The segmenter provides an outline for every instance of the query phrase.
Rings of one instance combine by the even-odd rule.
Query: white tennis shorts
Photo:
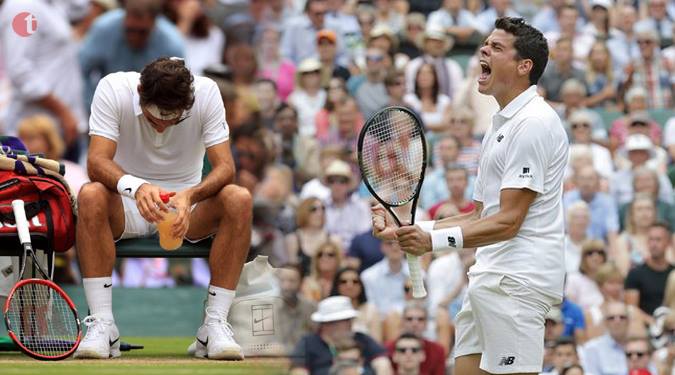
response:
[[[121,236],[114,241],[131,238],[149,237],[155,235],[157,232],[157,228],[156,224],[146,221],[140,213],[134,199],[125,196],[121,196],[124,212],[125,219],[124,230]],[[203,240],[204,238],[193,240],[186,238],[184,239],[193,243]],[[196,204],[191,206],[191,210],[195,210]]]
[[[480,368],[485,371],[496,374],[521,373],[539,373],[542,369],[544,350],[544,338],[545,316],[555,301],[553,298],[533,290],[506,275],[487,273],[470,276],[468,290],[461,309],[456,318],[456,336],[455,357],[473,354],[482,354]]]

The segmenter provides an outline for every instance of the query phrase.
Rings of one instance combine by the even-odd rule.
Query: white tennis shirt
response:
[[[169,190],[178,191],[197,184],[201,181],[204,149],[229,140],[229,128],[225,119],[225,109],[216,83],[209,78],[194,76],[195,101],[192,108],[182,115],[188,118],[177,125],[169,127],[161,134],[152,128],[142,112],[137,86],[139,85],[140,74],[136,72],[119,72],[107,75],[98,83],[92,103],[89,134],[105,137],[117,143],[114,161],[126,172]]]
[[[478,248],[475,265],[470,269],[470,276],[488,272],[508,275],[538,291],[555,298],[562,298],[565,268],[564,259],[564,220],[562,199],[563,191],[563,178],[568,156],[568,138],[558,115],[537,93],[536,86],[531,86],[513,100],[493,117],[493,123],[483,139],[479,167],[474,190],[474,199],[483,203],[482,217],[493,215],[500,210],[500,191],[507,188],[534,190],[537,194],[517,235],[509,240]]]

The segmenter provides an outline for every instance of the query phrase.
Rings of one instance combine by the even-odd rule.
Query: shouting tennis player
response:
[[[545,316],[552,305],[562,301],[564,271],[563,252],[564,232],[562,198],[562,185],[568,150],[567,137],[557,113],[537,94],[536,85],[547,63],[548,53],[547,43],[542,33],[518,18],[500,18],[480,51],[481,73],[478,78],[479,92],[495,97],[501,109],[493,118],[493,123],[483,140],[479,168],[474,190],[475,208],[473,212],[434,222],[423,222],[398,229],[381,206],[373,208],[374,233],[378,238],[398,239],[403,251],[419,256],[429,251],[477,247],[476,263],[469,271],[468,292],[456,320],[455,373],[466,375],[491,373],[498,374],[537,374],[542,370]]]
[[[89,125],[91,138],[88,156],[88,172],[92,182],[82,187],[78,197],[77,249],[90,316],[86,317],[87,333],[74,356],[81,358],[106,358],[119,356],[119,333],[112,315],[112,275],[115,258],[114,240],[147,236],[157,232],[156,224],[167,209],[160,198],[161,193],[176,192],[169,202],[179,212],[173,228],[173,236],[196,241],[215,234],[209,256],[211,280],[208,290],[205,319],[190,350],[195,356],[213,359],[243,359],[242,350],[234,340],[231,327],[226,320],[240,274],[249,250],[252,215],[252,199],[247,190],[232,184],[234,166],[229,143],[229,129],[225,119],[225,109],[216,83],[207,78],[193,76],[181,58],[161,58],[146,66],[141,73],[129,72],[113,73],[103,78],[98,85],[93,100]],[[212,167],[211,172],[202,180],[203,156],[205,152]]]

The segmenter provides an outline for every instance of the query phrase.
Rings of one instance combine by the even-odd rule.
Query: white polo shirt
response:
[[[479,168],[474,190],[474,199],[483,203],[482,217],[493,215],[500,210],[500,191],[507,188],[526,189],[538,192],[518,233],[513,239],[478,248],[475,265],[471,268],[469,274],[474,275],[487,272],[505,274],[549,296],[562,299],[565,268],[564,259],[564,222],[562,198],[563,193],[562,184],[568,156],[568,138],[559,117],[537,92],[534,84],[514,99],[493,117],[493,123],[483,139]]]
[[[152,128],[142,112],[137,86],[139,85],[140,74],[136,72],[119,72],[107,75],[98,83],[92,103],[89,134],[105,137],[116,142],[117,146],[114,161],[126,172],[169,190],[178,191],[197,184],[201,181],[204,149],[229,140],[229,128],[225,119],[225,111],[221,96],[215,82],[208,78],[195,76],[194,80],[195,100],[192,108],[183,114],[186,119],[177,125],[169,127],[161,134]]]

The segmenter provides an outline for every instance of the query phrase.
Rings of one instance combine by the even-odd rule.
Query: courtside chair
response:
[[[166,251],[159,246],[159,241],[158,236],[145,238],[127,239],[121,240],[116,243],[116,257],[121,258],[208,258],[212,241],[212,237],[193,244],[185,240],[181,247],[172,251]],[[204,166],[202,172],[203,177],[207,175],[211,170],[211,166],[205,155],[204,160]]]

